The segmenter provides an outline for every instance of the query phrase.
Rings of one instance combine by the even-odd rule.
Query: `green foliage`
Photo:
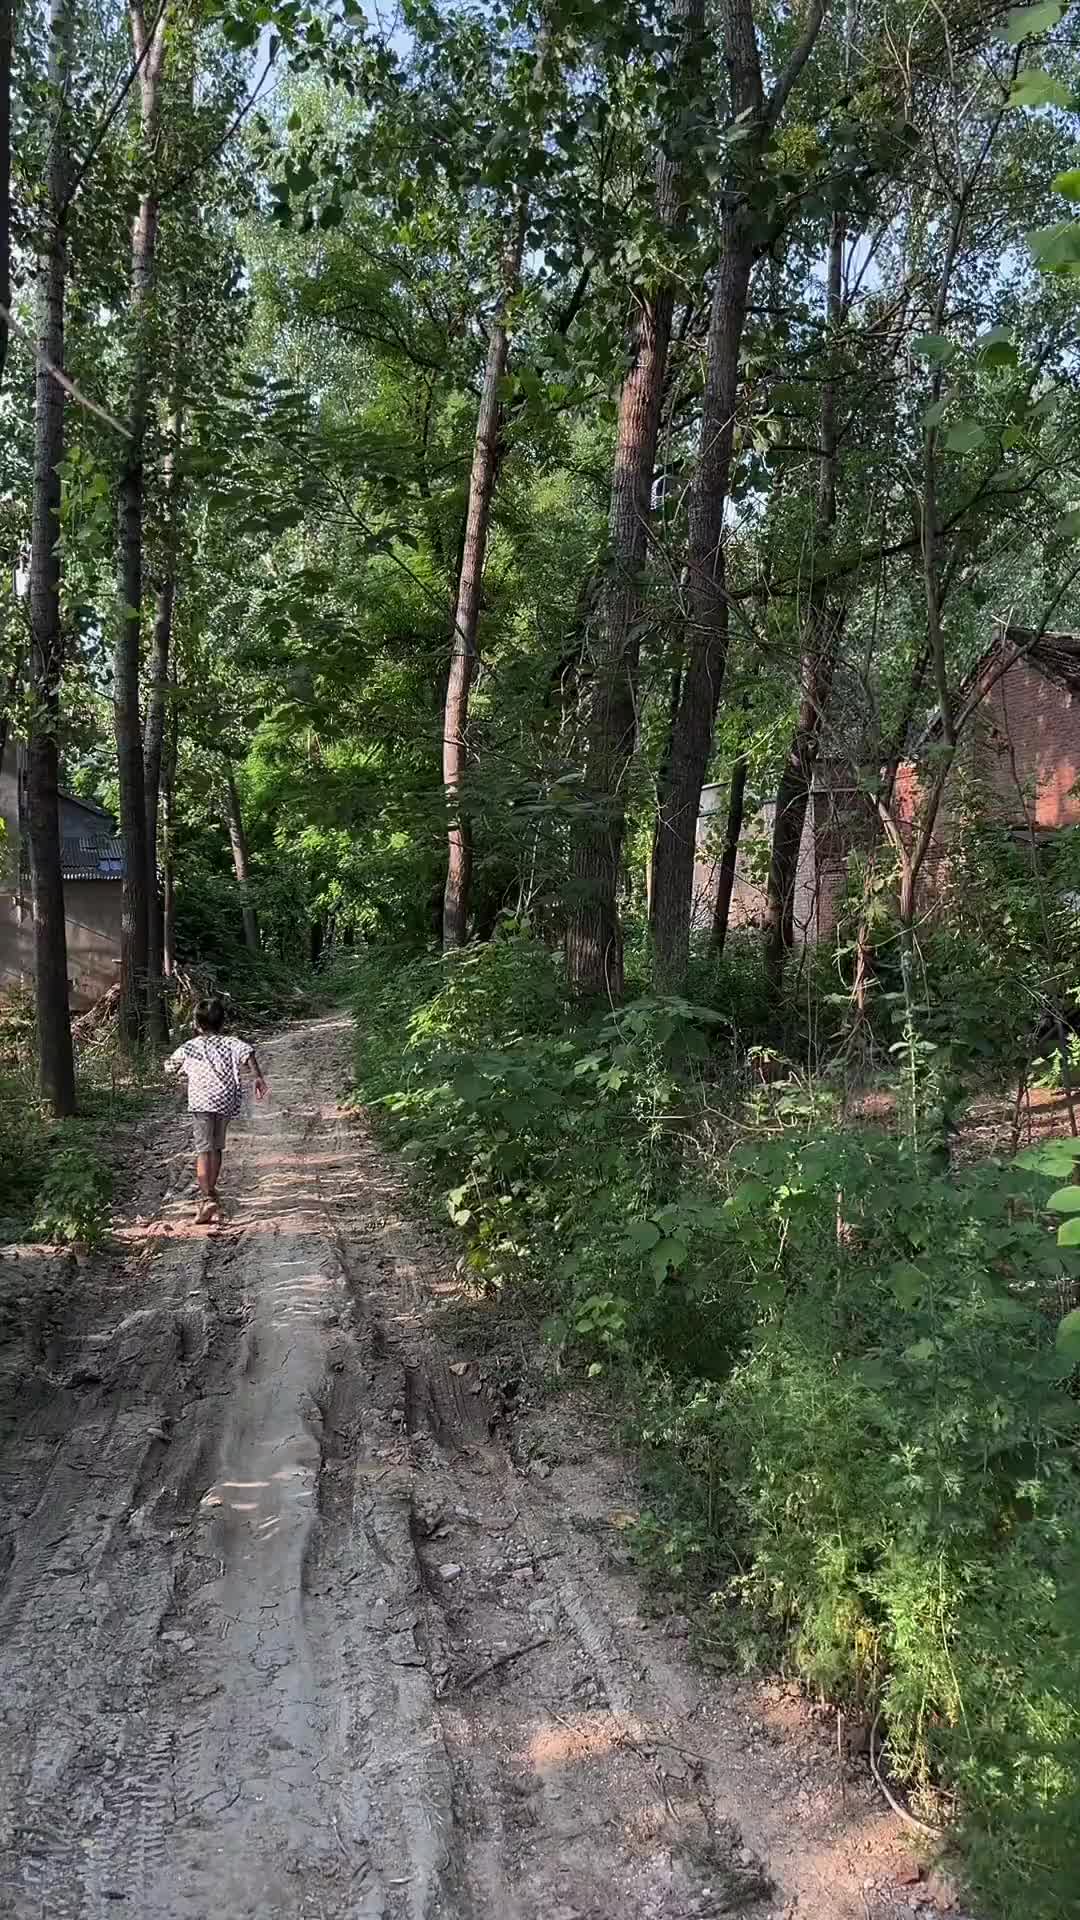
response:
[[[556,959],[537,941],[513,937],[380,976],[378,957],[368,963],[356,1001],[360,1035],[360,1087],[365,1097],[381,1104],[389,1134],[427,1174],[464,1241],[465,1268],[480,1286],[501,1287],[514,1278],[531,1284],[553,1309],[546,1330],[552,1344],[580,1343],[597,1371],[635,1345],[682,1369],[684,1343],[691,1338],[700,1364],[724,1371],[737,1324],[733,1288],[719,1301],[696,1255],[706,1242],[712,1202],[696,1184],[679,1185],[676,1175],[695,1077],[712,1056],[719,1016],[678,999],[642,1000],[579,1028],[566,1015]]]
[[[931,924],[925,885],[901,952],[892,853],[852,856],[849,909],[834,949],[792,957],[783,993],[765,989],[757,933],[734,932],[721,959],[696,937],[682,997],[654,996],[644,880],[657,821],[693,829],[696,740],[706,740],[722,655],[715,755],[748,771],[742,874],[764,881],[772,848],[756,819],[790,757],[808,646],[830,634],[812,754],[864,796],[896,755],[942,766],[941,736],[922,738],[930,702],[964,708],[992,617],[1043,628],[1076,619],[1073,550],[1080,528],[1074,283],[1079,271],[1076,36],[1061,0],[976,16],[828,9],[775,127],[733,109],[730,24],[718,19],[684,61],[668,8],[635,4],[492,8],[416,0],[384,31],[375,9],[272,3],[183,20],[170,40],[154,167],[162,191],[152,299],[130,302],[131,198],[145,183],[123,10],[72,16],[71,149],[86,161],[70,206],[65,361],[84,394],[127,419],[140,354],[145,380],[143,663],[158,589],[175,585],[160,850],[175,886],[180,1022],[197,992],[223,990],[241,1027],[304,1011],[317,962],[356,999],[362,1089],[450,1218],[474,1286],[527,1290],[564,1362],[648,1387],[650,1452],[668,1480],[640,1542],[656,1565],[702,1572],[817,1685],[880,1699],[912,1781],[944,1776],[959,1794],[990,1899],[1052,1916],[1069,1839],[1071,1626],[1061,1615],[1075,1445],[1057,1379],[1075,1360],[1073,1157],[948,1179],[948,1145],[964,1098],[1026,1070],[1038,1024],[1078,983],[1076,833],[1047,854],[991,820],[990,796],[948,794],[949,857]],[[109,654],[115,624],[117,437],[75,399],[64,413],[60,739],[65,783],[116,800]],[[117,1116],[107,1039],[82,1061],[84,1121],[47,1129],[35,1093],[26,1007],[0,1018],[0,1210],[7,1228],[91,1240],[104,1226],[101,1133]],[[472,858],[471,948],[417,959],[437,935],[445,869],[444,706],[483,374],[513,209],[526,222],[522,287],[513,297],[459,800]],[[630,1003],[576,1022],[553,954],[581,900],[581,831],[626,811],[618,900],[628,927]],[[641,496],[629,444],[612,453],[634,315],[665,285],[672,291],[657,500],[629,569],[610,501]],[[40,19],[16,8],[14,233],[38,235],[45,153]],[[0,508],[6,577],[28,547],[32,500],[31,355],[12,338]],[[830,1064],[860,1049],[888,1064],[903,1146],[836,1132]],[[724,532],[725,645],[701,631],[695,476],[725,468],[710,499]],[[626,598],[633,750],[605,789],[606,642]],[[25,735],[25,612],[9,593],[0,608],[0,697]],[[748,299],[710,323],[717,257],[744,230],[755,261]],[[769,85],[799,43],[798,9],[756,7],[752,25]],[[877,949],[870,1017],[852,1032],[854,925],[865,917]],[[733,405],[701,438],[702,392],[716,389],[719,342],[735,355]],[[250,54],[264,32],[290,65],[276,92],[250,91]],[[659,154],[678,177],[679,231],[656,213]],[[821,265],[839,237],[841,296],[829,299]],[[690,783],[671,817],[662,788],[671,768]],[[1029,1189],[1049,1173],[1059,1189],[1037,1209]],[[671,755],[673,710],[692,722]]]
[[[1065,1265],[1041,1223],[1031,1173],[990,1166],[950,1180],[919,1175],[893,1143],[839,1135],[798,1146],[756,1145],[741,1155],[745,1178],[730,1196],[742,1248],[762,1277],[755,1289],[763,1310],[752,1342],[714,1411],[712,1430],[740,1556],[751,1566],[731,1587],[790,1630],[798,1669],[831,1693],[884,1701],[893,1755],[910,1778],[942,1777],[959,1792],[966,1820],[1001,1844],[1000,1870],[1034,1815],[1061,1852],[1077,1842],[1074,1814],[1080,1759],[1075,1591],[1070,1584],[1079,1503],[1076,1403],[1062,1391],[1064,1366],[1054,1347],[1056,1303]],[[1044,1911],[1065,1914],[1065,1881]]]
[[[89,1251],[100,1246],[106,1231],[111,1180],[107,1170],[93,1151],[81,1146],[61,1147],[51,1156],[37,1192],[37,1209],[33,1224],[34,1237],[63,1244],[77,1244]]]
[[[723,1013],[739,1042],[746,1048],[775,1036],[776,1008],[767,990],[761,964],[760,943],[755,933],[749,936],[738,934],[730,936],[720,956],[706,939],[698,941],[692,949],[686,994],[693,1000]]]
[[[149,1086],[158,1089],[157,1061],[134,1063],[119,1056],[115,1028],[107,1024],[78,1049],[78,1115],[59,1122],[48,1119],[34,1079],[35,1030],[32,995],[16,989],[0,997],[0,1242],[35,1239],[93,1249],[100,1245],[107,1229],[115,1159],[126,1129],[144,1113]],[[149,1067],[149,1085],[139,1077],[142,1070]]]
[[[244,939],[241,895],[233,876],[218,871],[197,840],[186,847],[185,869],[177,900],[177,939],[184,963],[173,1006],[174,1018],[182,1024],[192,1019],[194,999],[213,992],[226,998],[230,1020],[241,1026],[256,1026],[301,1015],[310,1009],[314,984],[310,958],[310,929],[301,888],[287,866],[253,883],[250,896],[258,914],[263,945],[257,953],[249,949]]]
[[[361,1090],[438,1198],[462,1240],[465,1273],[480,1289],[516,1284],[544,1316],[548,1342],[591,1374],[619,1372],[636,1386],[640,1430],[659,1497],[637,1531],[643,1558],[665,1574],[711,1582],[719,1639],[741,1652],[772,1643],[807,1682],[833,1696],[883,1706],[893,1764],[914,1790],[944,1783],[956,1796],[971,1872],[992,1913],[1065,1920],[1080,1829],[1079,1408],[1064,1387],[1080,1352],[1076,1311],[1061,1315],[1080,1278],[1080,1251],[1060,1250],[1046,1224],[1063,1202],[1045,1189],[1072,1151],[938,1175],[897,1140],[821,1127],[814,1098],[789,1095],[743,1111],[741,1146],[719,1157],[706,1147],[705,1112],[737,1098],[726,1025],[690,1002],[643,998],[581,1027],[568,1021],[553,958],[535,941],[513,937],[442,960],[408,961],[385,970],[370,956],[356,985]]]
[[[32,997],[22,990],[9,990],[0,997],[0,1240],[19,1237],[27,1222],[37,1189],[44,1152],[45,1124],[33,1091],[34,1018]]]
[[[32,1086],[22,1075],[0,1073],[0,1240],[35,1239],[92,1250],[101,1245],[108,1223],[112,1176],[106,1157],[120,1122],[133,1120],[141,1103],[137,1095],[119,1096],[111,1089],[96,1093],[84,1080],[81,1087],[82,1114],[78,1118],[58,1123],[48,1121]]]
[[[40,1179],[40,1167],[45,1148],[43,1119],[23,1077],[0,1069],[0,1241],[19,1238],[26,1226]]]

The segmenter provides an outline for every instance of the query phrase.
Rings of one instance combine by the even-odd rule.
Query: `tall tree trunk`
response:
[[[653,928],[653,906],[655,887],[656,848],[660,830],[659,805],[667,786],[670,772],[669,755],[675,720],[680,703],[682,687],[682,652],[679,646],[670,676],[666,739],[662,757],[657,770],[656,791],[658,815],[652,838],[647,873],[648,917],[650,932]]]
[[[688,961],[698,818],[727,657],[729,620],[723,539],[730,475],[743,334],[759,213],[751,206],[752,189],[760,185],[763,150],[816,41],[825,0],[811,0],[803,30],[767,101],[763,89],[752,0],[722,0],[722,35],[730,88],[730,118],[746,127],[746,139],[732,147],[731,172],[721,197],[722,250],[712,296],[698,459],[690,499],[688,541],[687,649],[682,694],[668,750],[668,777],[661,801],[654,880],[653,921],[654,962],[657,984],[669,990],[680,987]]]
[[[158,590],[155,614],[152,677],[147,713],[144,766],[147,921],[147,1019],[150,1038],[163,1042],[168,1036],[163,986],[163,950],[164,936],[159,889],[158,856],[158,837],[168,677],[168,663],[175,589],[175,571],[171,557],[166,561],[167,571]]]
[[[719,867],[712,930],[712,944],[717,954],[722,953],[726,942],[745,808],[745,798],[749,767],[748,755],[741,752],[733,763],[724,841]]]
[[[617,1000],[623,992],[623,957],[618,888],[625,824],[625,788],[636,741],[640,638],[645,599],[644,578],[658,437],[675,301],[674,284],[669,280],[636,291],[630,366],[621,387],[609,515],[609,542],[613,567],[595,637],[585,727],[585,785],[590,814],[575,832],[572,851],[573,895],[566,942],[568,979],[573,994],[584,999],[606,994]],[[686,224],[686,131],[697,111],[694,95],[704,39],[704,0],[673,0],[671,17],[681,39],[671,89],[672,115],[657,167],[656,204],[660,224],[672,235]]]
[[[777,789],[764,917],[764,966],[767,988],[775,998],[781,991],[787,955],[794,945],[794,907],[802,842],[817,763],[822,723],[831,692],[838,645],[844,618],[843,610],[822,605],[810,610],[802,662],[800,703],[791,742]]]
[[[156,167],[155,147],[160,117],[160,83],[166,45],[168,8],[162,7],[150,35],[141,0],[128,0],[133,46],[140,65],[141,125],[141,158],[147,177],[133,224],[131,266],[132,367],[128,417],[129,436],[119,490],[119,549],[117,635],[114,669],[114,725],[117,751],[121,825],[125,848],[123,901],[121,1027],[126,1043],[136,1044],[144,1029],[149,955],[145,778],[139,695],[143,570],[144,460],[150,388],[152,300],[159,208],[153,174]]]
[[[176,963],[175,912],[175,793],[179,736],[179,719],[176,701],[175,673],[171,679],[171,697],[167,709],[161,793],[162,831],[162,956],[164,977],[168,981],[174,976]]]
[[[13,0],[0,0],[0,304],[8,311],[11,305],[11,93],[14,7]],[[8,345],[9,331],[6,318],[0,312],[0,389],[2,389]]]
[[[740,374],[740,357],[754,249],[748,217],[739,205],[723,212],[723,253],[717,269],[710,321],[706,388],[702,406],[701,444],[689,508],[687,613],[689,627],[686,668],[666,756],[666,779],[661,793],[654,865],[653,920],[654,961],[657,984],[671,989],[683,983],[688,957],[698,819],[727,656],[729,627],[723,536]]]
[[[38,356],[35,380],[35,437],[30,582],[32,716],[30,720],[27,787],[34,929],[36,1007],[40,1086],[53,1114],[60,1117],[74,1112],[75,1099],[58,798],[58,723],[63,651],[60,598],[61,562],[59,551],[61,488],[59,467],[64,455],[64,393],[47,366],[63,367],[67,245],[64,212],[69,162],[66,94],[71,30],[66,0],[51,0],[49,15],[49,82],[52,104],[47,183],[49,247],[38,268]]]
[[[450,668],[446,692],[443,746],[443,778],[449,818],[447,872],[443,904],[443,946],[448,949],[465,945],[471,891],[472,857],[471,829],[462,807],[461,786],[467,762],[467,728],[470,693],[476,666],[479,609],[498,460],[501,417],[500,386],[508,365],[507,308],[520,283],[528,205],[523,197],[515,216],[514,229],[503,262],[500,302],[492,326],[480,400],[451,647]]]
[[[829,605],[827,577],[823,579],[818,564],[830,551],[837,515],[838,446],[836,357],[843,316],[842,268],[847,223],[839,210],[832,217],[827,266],[826,317],[826,371],[821,393],[819,478],[817,491],[811,580],[802,653],[800,703],[792,740],[778,787],[765,906],[763,958],[767,989],[776,998],[782,989],[786,957],[794,941],[794,903],[801,846],[817,762],[822,725],[831,690],[845,610]]]
[[[167,520],[163,573],[158,587],[154,626],[152,666],[145,735],[144,774],[146,828],[146,882],[148,913],[147,970],[148,994],[148,1025],[151,1038],[164,1043],[168,1036],[163,977],[164,932],[158,881],[158,831],[167,704],[178,541],[181,419],[178,401],[175,397],[169,430],[170,446],[165,465],[166,507]]]
[[[876,947],[871,920],[872,897],[875,889],[877,856],[885,833],[876,812],[871,818],[866,870],[863,883],[863,897],[856,937],[856,961],[853,985],[853,999],[857,1023],[866,1019],[876,970]],[[915,664],[899,720],[882,762],[880,801],[887,813],[892,808],[897,778],[930,663],[929,648],[924,648]]]
[[[250,952],[257,954],[261,950],[257,913],[251,898],[249,858],[241,808],[231,764],[227,759],[225,764],[226,780],[227,821],[235,874],[241,897],[245,943]]]

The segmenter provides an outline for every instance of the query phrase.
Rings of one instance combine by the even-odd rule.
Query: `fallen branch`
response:
[[[548,1644],[548,1637],[544,1637],[507,1652],[490,1661],[462,1679],[457,1685],[463,1690],[470,1688],[482,1679],[516,1661],[533,1651]]]
[[[923,1820],[910,1812],[896,1797],[887,1784],[880,1771],[876,1754],[877,1731],[882,1717],[882,1709],[878,1709],[872,1726],[869,1743],[869,1763],[874,1780],[893,1813],[905,1824],[922,1835],[938,1840],[944,1837],[944,1829]]]

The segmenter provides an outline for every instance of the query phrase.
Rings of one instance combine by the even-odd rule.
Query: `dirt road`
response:
[[[567,1408],[512,1417],[494,1379],[450,1340],[452,1280],[437,1244],[403,1221],[400,1182],[357,1123],[338,1112],[350,1034],[334,1019],[291,1031],[268,1047],[274,1099],[235,1135],[226,1170],[227,1222],[220,1232],[194,1228],[188,1195],[186,1128],[170,1119],[119,1256],[58,1274],[31,1248],[0,1259],[0,1913],[14,1920],[210,1920],[688,1920],[729,1913],[814,1920],[886,1920],[916,1903],[896,1882],[906,1856],[888,1817],[856,1777],[842,1790],[835,1751],[793,1702],[695,1672],[676,1621],[650,1619],[612,1520],[633,1496],[626,1472],[599,1432]]]

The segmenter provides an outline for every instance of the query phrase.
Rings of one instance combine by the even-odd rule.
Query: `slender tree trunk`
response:
[[[751,204],[754,189],[760,186],[763,150],[813,49],[821,23],[825,0],[810,0],[801,33],[767,100],[764,94],[752,0],[722,0],[721,15],[723,47],[729,78],[730,119],[745,128],[745,139],[732,146],[729,176],[721,196],[722,251],[715,278],[711,307],[699,450],[689,507],[687,643],[682,695],[668,753],[668,780],[661,800],[653,906],[654,967],[658,985],[669,990],[682,986],[688,961],[698,818],[727,657],[729,620],[723,539],[730,478],[742,342],[759,214]]]
[[[71,29],[66,0],[51,0],[49,15],[49,81],[52,103],[47,184],[49,242],[38,269],[38,359],[35,380],[35,437],[30,582],[32,712],[29,733],[27,789],[34,928],[36,1008],[40,1085],[54,1115],[61,1117],[74,1112],[75,1099],[58,798],[58,723],[63,651],[60,598],[61,562],[59,551],[61,488],[59,467],[64,455],[64,392],[45,364],[63,367],[67,247],[64,213],[69,163],[66,96]]]
[[[875,965],[875,951],[868,919],[864,910],[860,918],[857,931],[855,971],[853,985],[853,997],[857,1021],[862,1022],[867,1016]]]
[[[14,7],[13,0],[0,0],[0,304],[8,311],[11,305],[11,95]],[[8,344],[9,331],[6,319],[0,313],[0,390],[3,384]]]
[[[719,866],[711,943],[718,954],[723,951],[728,933],[731,903],[736,875],[738,854],[744,820],[746,790],[749,767],[748,755],[740,753],[733,764],[723,847]]]
[[[239,798],[231,765],[227,760],[225,764],[226,779],[227,821],[235,875],[241,896],[245,943],[251,953],[260,952],[260,940],[257,913],[251,898],[248,850]]]
[[[163,982],[164,931],[158,880],[158,831],[169,678],[171,638],[175,595],[178,533],[181,420],[178,403],[174,403],[170,427],[170,447],[165,466],[167,524],[163,574],[158,588],[154,626],[152,666],[145,732],[144,778],[146,825],[146,883],[148,910],[147,971],[148,993],[148,1025],[151,1038],[162,1043],[169,1037]]]
[[[781,991],[787,955],[794,945],[794,911],[801,847],[817,763],[822,721],[830,696],[843,613],[820,606],[808,621],[807,650],[802,660],[800,704],[792,739],[777,790],[764,918],[764,964],[767,987],[775,998]]]
[[[656,790],[658,814],[653,833],[647,872],[648,921],[651,933],[653,929],[653,904],[655,892],[655,878],[656,852],[660,829],[659,809],[662,797],[666,790],[670,773],[670,749],[674,726],[680,703],[682,687],[682,660],[680,647],[670,676],[666,743],[657,771]]]
[[[480,602],[498,460],[501,417],[500,386],[506,371],[509,343],[506,315],[510,301],[519,286],[527,218],[527,203],[523,198],[515,216],[514,230],[504,258],[499,309],[493,321],[479,407],[467,513],[451,647],[451,658],[445,705],[443,752],[443,778],[449,817],[448,862],[443,905],[443,945],[448,949],[465,945],[471,892],[472,854],[471,828],[462,807],[461,788],[467,760],[467,729],[470,693],[477,661],[477,637]]]
[[[585,1000],[605,994],[619,1000],[623,990],[623,958],[618,889],[625,825],[626,785],[637,736],[637,692],[653,480],[675,300],[674,284],[666,281],[635,293],[636,314],[630,367],[621,387],[609,517],[612,571],[594,644],[585,731],[585,784],[590,814],[576,832],[572,851],[573,895],[567,934],[567,972],[572,993]],[[697,111],[694,100],[704,38],[704,0],[673,0],[671,17],[682,37],[672,88],[672,119],[657,168],[656,205],[660,223],[672,235],[685,227],[688,168],[684,129]]]
[[[811,581],[801,668],[801,698],[795,729],[777,792],[764,921],[764,967],[767,988],[774,997],[781,992],[786,959],[794,940],[794,903],[801,846],[817,761],[822,726],[831,691],[844,611],[829,605],[827,579],[822,579],[818,564],[831,548],[837,513],[838,446],[836,356],[843,317],[842,271],[846,224],[840,211],[833,214],[828,254],[826,305],[826,374],[822,387],[820,422],[820,455]]]
[[[661,795],[654,867],[653,910],[654,965],[658,985],[674,989],[684,980],[688,956],[698,819],[728,650],[728,615],[723,538],[740,373],[741,349],[754,248],[748,218],[741,206],[729,206],[723,215],[723,252],[716,274],[710,322],[706,387],[702,408],[701,444],[689,509],[688,641],[686,666],[666,758],[667,778]]]
[[[589,816],[574,835],[572,908],[567,935],[567,966],[570,987],[577,996],[621,998],[623,987],[622,939],[617,900],[625,818],[625,784],[636,741],[640,627],[644,606],[644,571],[662,388],[669,344],[674,295],[669,285],[641,301],[632,365],[621,390],[609,520],[609,542],[616,576],[607,587],[587,697],[585,764]]]
[[[168,662],[175,591],[175,573],[171,556],[167,561],[167,571],[158,590],[154,627],[153,675],[147,714],[144,767],[144,788],[146,819],[147,967],[147,1012],[149,1033],[152,1040],[163,1041],[169,1037],[163,987],[164,932],[159,889],[158,858],[159,821],[168,677]]]
[[[876,950],[870,915],[870,905],[875,883],[875,868],[883,837],[881,816],[875,812],[870,821],[871,837],[868,851],[862,903],[856,937],[856,959],[853,994],[857,1022],[867,1016],[876,969]],[[897,777],[930,664],[929,648],[924,648],[915,664],[895,732],[882,761],[880,801],[886,813],[892,808]]]
[[[132,369],[128,416],[129,435],[119,490],[119,549],[117,635],[114,668],[114,724],[118,765],[121,827],[125,846],[125,873],[123,897],[121,1028],[128,1046],[137,1043],[145,1024],[149,952],[145,777],[139,696],[143,577],[144,458],[150,389],[152,299],[159,211],[156,188],[151,184],[144,188],[133,223],[131,267]],[[133,48],[140,66],[142,161],[149,179],[156,165],[155,148],[160,116],[160,80],[166,45],[167,9],[163,7],[149,36],[141,0],[129,0]]]
[[[168,981],[173,977],[176,965],[175,909],[175,792],[179,737],[179,720],[176,702],[176,686],[174,675],[171,682],[171,697],[166,718],[166,735],[161,793],[162,827],[162,953],[164,978]]]
[[[728,647],[728,613],[723,536],[732,455],[742,339],[754,252],[752,227],[741,182],[729,181],[721,197],[721,256],[716,271],[710,313],[698,458],[689,503],[685,669],[678,709],[673,719],[666,757],[667,775],[660,801],[653,889],[653,952],[656,984],[668,989],[682,985],[688,960],[698,821]],[[729,74],[731,120],[743,117],[748,128],[763,127],[765,104],[751,0],[724,0],[721,17],[725,58]]]

